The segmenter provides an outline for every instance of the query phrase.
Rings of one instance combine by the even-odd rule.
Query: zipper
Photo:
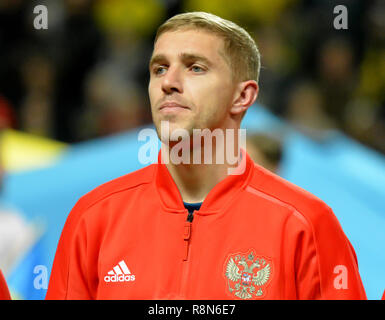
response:
[[[192,212],[188,212],[187,221],[192,223],[194,217]]]
[[[185,297],[187,281],[187,277],[189,273],[190,264],[189,257],[189,249],[192,227],[193,215],[194,214],[189,212],[187,218],[187,219],[184,224],[183,238],[184,244],[184,250],[182,264],[182,272],[181,279],[180,292],[181,298],[187,298]]]
[[[183,239],[184,241],[184,250],[183,261],[187,261],[188,260],[189,246],[191,234],[192,225],[193,217],[193,213],[189,212],[187,218],[187,219],[184,225]]]

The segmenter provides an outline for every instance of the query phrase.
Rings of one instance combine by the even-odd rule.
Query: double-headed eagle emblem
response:
[[[251,250],[248,255],[236,254],[229,257],[226,262],[225,267],[225,275],[227,279],[228,287],[230,293],[241,299],[261,298],[265,295],[266,287],[271,277],[271,262],[269,258],[254,256],[256,255]]]

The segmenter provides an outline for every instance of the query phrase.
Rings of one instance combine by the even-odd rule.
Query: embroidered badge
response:
[[[229,255],[225,263],[225,275],[230,294],[241,299],[262,299],[266,294],[267,290],[267,286],[271,280],[272,274],[272,259],[262,256],[255,255],[255,251],[252,249],[245,254],[239,253]]]

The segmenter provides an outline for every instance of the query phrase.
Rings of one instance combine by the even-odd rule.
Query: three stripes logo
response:
[[[109,282],[124,282],[135,281],[135,275],[131,274],[131,273],[123,259],[112,270],[111,269],[108,273],[104,278],[104,281],[108,283]]]

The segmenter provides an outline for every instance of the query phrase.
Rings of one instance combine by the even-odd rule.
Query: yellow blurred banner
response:
[[[126,32],[146,36],[151,35],[154,30],[165,18],[165,8],[161,1],[157,0],[132,0],[128,1],[124,0],[99,0],[95,2],[94,13],[95,18],[104,31],[122,34]]]
[[[14,172],[42,168],[50,165],[56,161],[63,151],[67,148],[67,144],[46,138],[17,131],[8,129],[2,131],[1,136],[0,151],[1,149],[1,165],[6,172]]]

